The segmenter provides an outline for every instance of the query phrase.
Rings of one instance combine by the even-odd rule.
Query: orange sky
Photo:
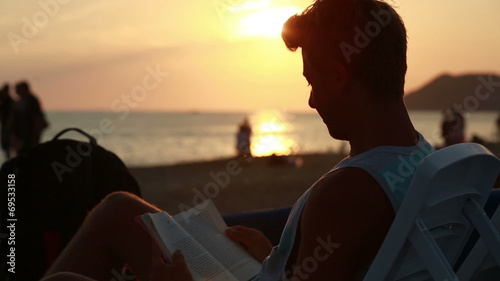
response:
[[[271,38],[275,29],[283,18],[307,6],[311,1],[293,0],[284,1],[258,0],[192,0],[188,1],[154,0],[139,1],[123,0],[78,1],[70,0],[43,0],[39,1],[0,1],[0,9],[3,13],[0,19],[0,64],[0,82],[14,83],[21,79],[28,79],[47,110],[149,110],[252,111],[259,108],[307,111],[308,85],[301,75],[301,54],[288,52],[279,38]],[[497,14],[500,9],[500,0],[478,0],[473,2],[462,0],[400,0],[390,2],[395,4],[407,26],[409,39],[407,90],[415,89],[442,72],[457,74],[476,71],[500,73],[500,18]]]

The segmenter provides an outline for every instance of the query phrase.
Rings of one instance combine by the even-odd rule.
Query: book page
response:
[[[223,232],[227,227],[221,216],[213,204],[211,200],[196,206],[191,209],[172,217],[193,237],[216,259],[239,280],[245,281],[250,279],[258,274],[261,268],[261,264],[247,253],[245,249],[227,237]]]
[[[237,279],[228,271],[207,251],[190,235],[181,227],[175,221],[172,217],[165,212],[160,212],[153,214],[147,214],[141,217],[145,223],[151,230],[153,236],[169,259],[171,259],[172,253],[179,249],[183,252],[187,264],[195,280],[226,281],[236,281]]]

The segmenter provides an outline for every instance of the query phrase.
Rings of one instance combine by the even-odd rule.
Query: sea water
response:
[[[263,156],[273,154],[321,153],[328,152],[347,152],[348,144],[333,139],[329,136],[325,125],[316,113],[294,113],[274,111],[262,111],[253,113],[171,113],[157,112],[149,113],[143,112],[131,113],[126,116],[108,112],[48,112],[47,116],[50,126],[42,135],[42,141],[47,141],[64,128],[73,127],[81,128],[95,137],[100,145],[115,153],[130,167],[159,165],[210,160],[236,156],[236,134],[239,124],[247,117],[253,127],[252,150],[255,156]],[[413,111],[410,115],[415,126],[434,146],[442,143],[440,136],[441,113],[437,111]],[[474,112],[466,116],[466,133],[469,140],[474,134],[488,140],[493,140],[495,131],[494,124],[497,112]],[[85,138],[75,133],[69,133],[63,137],[84,140]],[[0,160],[4,160],[2,154]]]

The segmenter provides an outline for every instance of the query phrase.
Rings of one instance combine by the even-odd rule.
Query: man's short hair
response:
[[[327,72],[333,61],[337,61],[345,65],[352,75],[363,82],[376,95],[375,100],[396,100],[402,97],[404,93],[405,74],[407,69],[406,58],[407,43],[406,30],[401,18],[389,4],[376,0],[317,0],[300,14],[290,17],[284,25],[282,33],[282,37],[287,47],[294,52],[298,47],[307,48],[308,54],[312,54],[312,64],[321,71]]]

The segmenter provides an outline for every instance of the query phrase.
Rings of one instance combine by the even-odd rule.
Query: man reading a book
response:
[[[416,165],[434,150],[413,127],[403,102],[406,62],[406,32],[402,21],[394,9],[384,2],[376,0],[317,0],[300,15],[292,16],[284,25],[282,36],[287,47],[293,51],[301,49],[304,75],[311,87],[309,105],[319,113],[333,138],[349,141],[351,148],[349,156],[316,182],[297,202],[291,212],[279,245],[274,247],[260,231],[242,226],[227,228],[226,235],[243,246],[254,258],[263,263],[262,270],[256,278],[263,280],[354,280],[362,278],[384,239],[410,183]],[[135,222],[135,216],[150,212],[159,212],[157,208],[129,194],[116,193],[109,196],[90,213],[80,230],[47,274],[50,280],[90,280],[111,280],[113,273],[127,263],[142,280],[191,280],[191,274],[181,253],[176,252],[169,263],[164,262],[148,233]]]

